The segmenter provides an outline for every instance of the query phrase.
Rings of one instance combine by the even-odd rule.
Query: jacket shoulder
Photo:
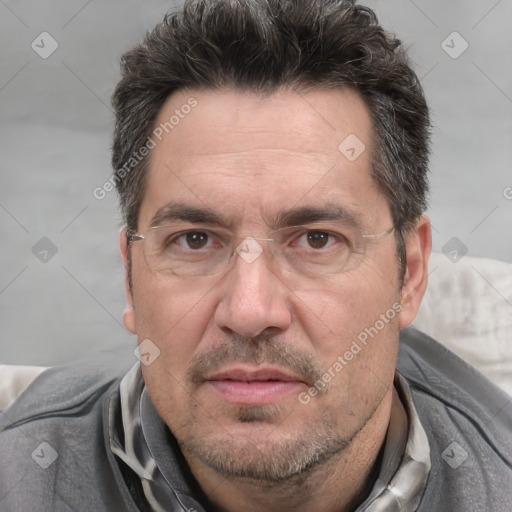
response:
[[[125,357],[120,354],[107,353],[76,364],[51,368],[39,375],[10,407],[0,415],[0,511],[18,510],[40,512],[79,510],[100,512],[107,511],[136,511],[112,454],[108,448],[108,411],[118,400],[118,382],[122,376],[135,361],[134,357]]]
[[[470,510],[501,512],[509,511],[512,500],[512,398],[494,384],[477,370],[440,343],[414,328],[405,328],[401,333],[397,369],[408,381],[419,417],[429,439],[432,467],[419,511],[448,510],[455,512]]]

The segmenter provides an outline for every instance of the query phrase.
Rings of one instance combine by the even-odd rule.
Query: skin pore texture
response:
[[[429,220],[424,215],[406,236],[407,270],[401,290],[394,234],[369,242],[356,267],[340,274],[312,277],[284,271],[275,264],[264,240],[260,242],[263,252],[250,264],[236,254],[224,273],[215,276],[187,277],[152,272],[146,264],[140,241],[127,246],[125,231],[121,232],[120,245],[127,272],[125,326],[141,340],[149,339],[160,349],[160,357],[142,369],[147,389],[158,411],[178,441],[193,474],[217,511],[346,511],[360,503],[373,483],[373,469],[386,435],[391,409],[399,330],[413,321],[426,286],[426,268],[431,245]],[[240,243],[248,236],[263,240],[275,222],[296,210],[343,210],[351,214],[363,234],[378,234],[394,225],[387,199],[371,177],[370,156],[372,145],[371,119],[365,103],[352,88],[302,90],[280,89],[265,95],[234,89],[179,91],[168,97],[154,125],[164,123],[193,96],[198,105],[158,141],[150,156],[149,173],[139,217],[138,233],[145,233],[157,211],[168,204],[186,211],[193,209],[214,213]],[[371,327],[393,306],[401,311],[388,321],[338,372],[332,367],[364,330]],[[352,133],[366,148],[353,162],[337,147]],[[329,384],[306,403],[298,399],[331,369]],[[197,216],[189,221],[190,229],[208,230],[219,226],[203,223]],[[131,252],[130,270],[127,261],[127,251]],[[321,225],[335,226],[332,219]],[[128,269],[133,283],[129,288]]]

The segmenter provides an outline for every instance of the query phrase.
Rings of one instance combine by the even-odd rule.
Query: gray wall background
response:
[[[124,343],[132,351],[137,341],[123,328],[121,320],[124,304],[121,261],[118,255],[118,233],[121,223],[114,191],[101,200],[94,199],[93,190],[109,178],[109,147],[113,124],[109,101],[118,76],[119,55],[138,41],[174,5],[171,1],[29,0],[0,0],[0,353],[0,363],[48,365],[72,360],[92,352]],[[434,250],[448,252],[454,249],[470,255],[512,261],[512,74],[511,70],[512,36],[512,0],[449,0],[375,0],[364,3],[376,10],[383,25],[400,36],[408,48],[432,109],[434,126],[430,214],[434,228]]]

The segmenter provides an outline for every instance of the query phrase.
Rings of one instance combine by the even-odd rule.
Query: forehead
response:
[[[358,93],[351,88],[321,89],[306,91],[279,89],[271,94],[261,95],[246,91],[228,88],[217,90],[181,90],[169,97],[158,115],[152,137],[156,144],[150,155],[149,173],[139,219],[139,226],[147,227],[154,213],[168,202],[179,202],[210,209],[227,217],[231,215],[241,220],[256,221],[266,215],[273,216],[281,210],[303,204],[322,207],[322,203],[337,204],[369,218],[380,214],[378,210],[386,209],[387,203],[371,177],[370,157],[372,142],[372,127],[369,111]]]

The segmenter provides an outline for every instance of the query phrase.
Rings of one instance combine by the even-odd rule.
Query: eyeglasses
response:
[[[151,271],[171,275],[191,277],[212,276],[220,274],[226,271],[238,254],[247,264],[253,263],[264,251],[264,246],[268,246],[274,264],[282,271],[312,277],[324,275],[334,275],[354,269],[363,261],[368,244],[381,240],[393,231],[394,227],[389,228],[377,234],[363,234],[354,226],[329,226],[319,223],[281,228],[269,231],[265,238],[247,237],[241,241],[225,228],[192,228],[189,223],[178,222],[149,228],[141,234],[129,230],[127,234],[128,243],[142,241],[143,254],[147,265]]]

